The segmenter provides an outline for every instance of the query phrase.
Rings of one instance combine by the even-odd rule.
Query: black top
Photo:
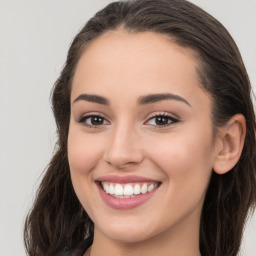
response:
[[[56,255],[57,256],[83,256],[87,249],[92,245],[93,239],[94,238],[90,237],[80,243],[78,247],[74,250],[72,252],[68,251],[64,251]]]

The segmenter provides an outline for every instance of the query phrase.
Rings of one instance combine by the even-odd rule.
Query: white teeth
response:
[[[123,189],[122,185],[118,184],[116,184],[115,189],[115,195],[119,195],[117,196],[123,195]]]
[[[106,193],[110,193],[108,184],[104,183],[106,184],[103,184],[103,187]]]
[[[115,187],[111,184],[110,183],[109,190],[109,194],[114,195],[115,193]],[[108,193],[106,190],[105,191]],[[103,187],[104,189],[104,186]]]
[[[125,196],[128,196],[133,195],[133,189],[131,185],[125,185],[124,190],[124,192],[123,192]]]
[[[133,194],[136,195],[140,194],[140,185],[138,184],[136,184],[133,189]]]
[[[101,182],[104,191],[109,194],[119,198],[128,198],[132,197],[136,195],[143,194],[150,192],[158,187],[158,184],[156,183],[146,184],[148,183],[140,184],[133,184],[135,185],[129,184],[118,184],[106,182]]]
[[[155,187],[154,184],[150,184],[152,185],[148,186],[147,191],[148,192],[152,191]]]
[[[143,194],[147,193],[147,185],[148,184],[144,183],[141,189],[141,193]]]

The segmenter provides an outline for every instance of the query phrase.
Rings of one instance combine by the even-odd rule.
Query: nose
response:
[[[128,127],[127,125],[120,125],[113,130],[111,135],[108,139],[108,141],[104,155],[104,160],[110,165],[118,169],[124,169],[127,167],[138,164],[142,162],[144,157],[141,143],[139,138],[138,133],[135,128]]]

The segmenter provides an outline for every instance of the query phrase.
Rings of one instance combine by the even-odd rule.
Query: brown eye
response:
[[[106,125],[110,123],[104,118],[100,116],[96,115],[89,115],[91,116],[86,116],[82,117],[80,121],[79,122],[89,127],[92,127]]]
[[[97,116],[93,116],[89,118],[92,119],[90,121],[92,125],[102,125],[104,123],[104,119],[101,117]]]
[[[178,122],[178,119],[172,117],[167,115],[157,115],[153,117],[148,120],[146,124],[148,124],[152,126],[160,127],[160,128],[168,126],[177,122]]]
[[[158,125],[167,125],[168,124],[170,120],[168,119],[171,119],[165,116],[157,116],[155,119],[155,123]]]

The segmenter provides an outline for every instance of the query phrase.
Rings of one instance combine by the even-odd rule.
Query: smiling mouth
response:
[[[158,188],[159,187],[161,183],[159,182],[147,182],[127,183],[126,184],[120,183],[109,182],[103,181],[99,181],[99,183],[104,192],[116,198],[130,198],[138,196],[142,194],[146,194],[151,192]]]
[[[158,181],[135,175],[122,176],[116,175],[106,175],[102,176],[95,180],[101,197],[104,202],[108,206],[113,209],[120,210],[129,210],[140,206],[144,204],[154,196],[157,192],[162,183]]]

